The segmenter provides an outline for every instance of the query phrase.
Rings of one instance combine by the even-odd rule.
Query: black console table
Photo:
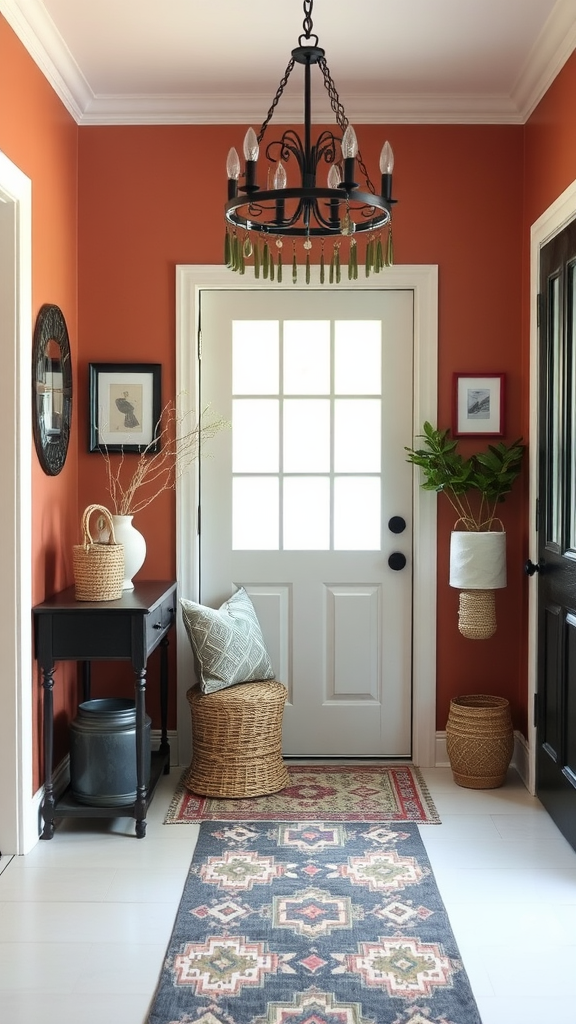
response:
[[[98,602],[77,601],[72,586],[33,608],[36,657],[42,670],[44,695],[45,792],[42,807],[44,826],[41,839],[53,838],[55,819],[63,817],[101,817],[134,816],[136,837],[143,838],[146,832],[146,811],[161,773],[169,773],[169,747],[167,735],[168,657],[168,634],[175,621],[176,605],[176,582],[142,580],[118,600]],[[121,807],[87,806],[76,801],[68,788],[59,800],[55,800],[53,782],[53,691],[55,662],[64,660],[83,661],[83,700],[90,700],[90,662],[96,660],[130,660],[135,674],[137,789],[135,804]],[[147,661],[150,653],[161,644],[160,688],[161,740],[159,751],[153,753],[149,786],[145,785],[145,731],[146,713],[145,698]]]

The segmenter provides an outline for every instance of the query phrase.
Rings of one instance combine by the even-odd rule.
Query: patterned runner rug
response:
[[[439,818],[420,771],[412,766],[369,765],[289,765],[290,786],[276,794],[246,799],[217,799],[198,796],[188,791],[181,780],[164,821],[168,824],[194,822],[201,820],[242,821],[254,820],[295,821],[319,817],[333,821],[410,821],[439,823]]]
[[[481,1024],[479,1014],[417,826],[392,824],[260,821],[243,823],[203,822],[148,1024]]]

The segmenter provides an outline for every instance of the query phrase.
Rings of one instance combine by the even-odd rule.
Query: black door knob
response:
[[[543,572],[545,563],[542,559],[538,563],[534,563],[529,559],[525,562],[524,569],[525,573],[529,576],[532,576],[536,573]]]
[[[388,522],[388,527],[391,532],[395,534],[399,534],[403,532],[406,528],[406,522],[404,518],[400,516],[392,516]]]
[[[402,570],[406,565],[407,560],[404,554],[400,552],[394,552],[389,556],[388,560],[388,564],[391,569],[395,571]]]

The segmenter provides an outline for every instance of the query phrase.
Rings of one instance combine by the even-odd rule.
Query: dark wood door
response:
[[[538,515],[539,535],[538,588],[538,674],[535,710],[537,738],[536,779],[537,795],[572,846],[576,849],[576,224],[575,220],[541,249],[539,310],[540,316],[539,500]]]

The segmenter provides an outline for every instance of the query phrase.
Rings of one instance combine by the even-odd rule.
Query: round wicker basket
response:
[[[253,797],[277,792],[289,785],[289,776],[281,754],[283,713],[287,695],[287,688],[279,681],[257,681],[235,685],[206,695],[196,686],[188,689],[187,696],[191,711],[193,748],[192,761],[183,781],[186,787],[194,793],[213,797],[232,798]]]
[[[509,702],[504,698],[485,695],[467,695],[452,699],[446,728],[447,750],[455,782],[464,788],[483,789],[496,788],[504,784],[513,751],[513,730]]]

